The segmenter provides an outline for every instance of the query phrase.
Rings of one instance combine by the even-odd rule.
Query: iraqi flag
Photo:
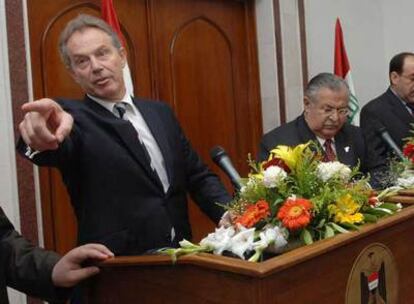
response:
[[[335,28],[335,43],[334,66],[334,74],[344,79],[347,83],[350,90],[350,98],[348,106],[349,108],[348,121],[356,125],[359,125],[359,116],[358,114],[359,110],[359,106],[358,101],[356,97],[352,79],[351,74],[350,66],[347,55],[344,42],[342,30],[339,18],[337,18]]]
[[[110,25],[114,31],[118,36],[124,48],[126,49],[126,45],[125,40],[121,32],[119,23],[113,4],[113,0],[102,0],[101,5],[101,13],[102,19],[106,21]],[[123,70],[124,80],[127,92],[132,96],[134,96],[134,91],[132,79],[129,67],[127,62]]]

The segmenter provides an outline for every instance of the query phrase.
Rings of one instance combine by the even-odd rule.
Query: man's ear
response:
[[[125,67],[127,60],[127,56],[126,51],[124,47],[120,47],[118,51],[122,61],[122,67]]]
[[[304,96],[303,105],[304,103],[304,112],[307,113],[311,104],[311,101],[309,97],[308,96]]]
[[[400,77],[400,75],[396,72],[394,71],[390,73],[390,81],[392,85],[396,84],[396,83]]]

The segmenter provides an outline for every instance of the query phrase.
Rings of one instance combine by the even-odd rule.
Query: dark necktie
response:
[[[118,113],[118,117],[121,119],[128,121],[129,120],[125,117],[124,119],[125,112],[126,114],[126,108],[125,110],[126,104],[123,102],[115,104],[114,108]],[[141,145],[146,159],[154,172],[156,172],[152,166],[151,163],[151,157],[145,145],[141,140],[139,137],[138,131],[136,131],[138,136],[138,139]]]
[[[329,162],[334,161],[336,160],[336,156],[334,151],[333,148],[332,143],[333,145],[332,139],[327,139],[324,144],[324,148],[325,152],[323,159],[324,162]]]
[[[117,102],[114,107],[117,111],[118,112],[118,116],[120,119],[124,119],[124,114],[126,113],[125,104],[123,103],[118,104]]]
[[[414,104],[412,103],[408,103],[407,101],[406,105],[411,111],[411,115],[414,116]]]

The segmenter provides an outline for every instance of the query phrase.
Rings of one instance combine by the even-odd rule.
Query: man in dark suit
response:
[[[324,159],[327,161],[337,160],[349,166],[355,166],[359,163],[363,172],[376,173],[382,169],[382,165],[375,156],[375,154],[369,153],[364,138],[360,129],[347,123],[349,92],[348,86],[344,80],[330,73],[322,73],[317,75],[309,81],[304,93],[304,113],[294,120],[272,130],[263,136],[260,145],[259,160],[265,160],[269,157],[270,151],[278,145],[284,145],[293,146],[313,140],[318,143],[324,154]]]
[[[388,132],[392,139],[401,150],[404,144],[404,138],[410,135],[411,124],[414,123],[413,109],[414,105],[414,53],[409,53],[405,52],[395,55],[391,60],[389,66],[389,72],[390,86],[385,93],[369,102],[362,108],[360,118],[360,123],[367,140],[374,149],[377,150],[381,158],[385,161],[395,153],[382,139],[379,130],[384,130]]]
[[[81,15],[68,23],[61,35],[60,49],[63,60],[72,76],[87,94],[83,102],[44,99],[24,105],[23,110],[27,113],[19,128],[23,139],[19,147],[35,164],[58,167],[69,192],[78,222],[80,243],[93,242],[103,243],[117,254],[139,254],[151,249],[175,245],[184,238],[191,239],[191,232],[187,208],[187,192],[214,222],[219,222],[224,210],[215,203],[226,203],[231,199],[216,175],[210,171],[191,147],[171,109],[164,103],[132,98],[126,91],[122,71],[125,64],[125,52],[117,37],[106,23],[95,17]]]
[[[98,244],[89,244],[78,247],[72,250],[62,257],[53,252],[44,250],[38,247],[33,246],[18,233],[0,208],[0,303],[5,304],[9,303],[8,300],[6,286],[8,286],[33,296],[38,297],[52,301],[63,302],[69,295],[72,287],[82,280],[98,273],[99,269],[94,266],[82,268],[81,263],[88,259],[104,260],[114,255],[105,246]]]

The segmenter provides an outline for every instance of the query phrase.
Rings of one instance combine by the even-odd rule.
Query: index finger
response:
[[[23,104],[22,108],[21,108],[24,113],[32,112],[37,112],[41,114],[44,114],[51,111],[52,110],[62,110],[60,106],[53,100],[48,98],[44,98],[33,102],[28,102],[24,104]]]

